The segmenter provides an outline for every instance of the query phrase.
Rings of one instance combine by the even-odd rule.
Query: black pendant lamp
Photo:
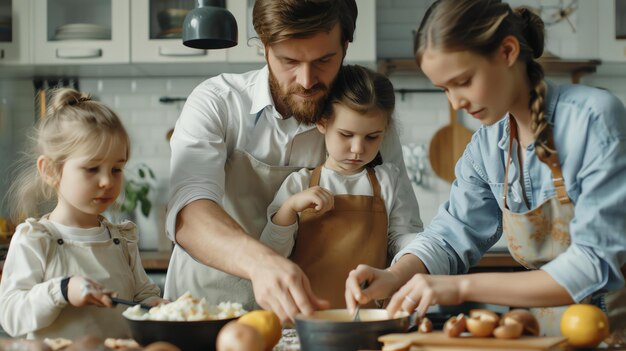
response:
[[[237,45],[238,30],[235,18],[225,7],[225,0],[197,0],[196,8],[188,13],[184,19],[183,28],[183,44],[186,46],[199,49],[219,49],[232,47]]]

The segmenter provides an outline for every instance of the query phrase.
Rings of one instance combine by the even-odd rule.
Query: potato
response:
[[[222,328],[217,336],[216,347],[217,351],[264,351],[265,347],[265,342],[262,336],[255,328],[245,324],[239,323],[236,321],[231,321]]]

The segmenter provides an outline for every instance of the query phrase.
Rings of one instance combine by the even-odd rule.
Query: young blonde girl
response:
[[[92,99],[86,94],[70,89],[60,89],[53,94],[45,117],[36,125],[32,154],[23,163],[9,191],[8,201],[15,223],[23,222],[17,227],[9,248],[0,285],[0,321],[4,330],[13,336],[26,335],[30,338],[61,337],[72,339],[85,335],[124,338],[130,335],[121,313],[122,307],[115,308],[110,298],[113,295],[140,303],[154,305],[161,302],[159,288],[149,280],[141,264],[137,244],[137,232],[134,223],[112,224],[100,215],[117,199],[122,187],[124,167],[129,158],[130,142],[126,131],[117,115],[105,105]],[[42,201],[54,203],[52,211],[40,217]]]
[[[329,94],[329,102],[316,128],[324,135],[328,155],[324,164],[313,170],[304,169],[292,174],[285,180],[268,209],[268,224],[259,239],[284,256],[288,256],[303,269],[310,281],[314,293],[330,302],[330,307],[337,308],[345,307],[345,281],[350,270],[363,262],[379,268],[386,268],[388,255],[392,256],[408,243],[421,228],[418,209],[410,204],[414,203],[414,194],[399,191],[398,182],[400,170],[392,164],[382,163],[379,151],[386,132],[390,124],[395,105],[395,97],[392,84],[386,77],[360,66],[343,66]]]
[[[532,308],[542,325],[542,334],[560,335],[559,321],[561,310],[551,308],[583,301],[596,304],[608,313],[613,335],[606,341],[613,344],[626,342],[626,292],[624,288],[626,268],[626,184],[626,111],[622,102],[608,92],[581,85],[556,85],[545,81],[542,68],[536,60],[543,52],[543,23],[538,16],[525,9],[513,11],[508,4],[495,0],[439,0],[431,6],[421,24],[416,39],[416,58],[426,76],[445,91],[454,109],[463,109],[482,123],[458,162],[450,196],[430,225],[404,250],[395,257],[395,263],[387,272],[361,266],[353,272],[347,284],[347,301],[352,309],[357,301],[393,296],[387,309],[392,313],[401,308],[410,311],[416,308],[423,314],[430,304],[454,304],[471,301]],[[530,271],[498,274],[492,273],[463,275],[504,233],[507,238],[511,255]],[[371,282],[370,288],[362,291],[358,285],[363,279]]]

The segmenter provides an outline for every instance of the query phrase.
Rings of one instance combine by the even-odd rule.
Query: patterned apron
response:
[[[555,190],[555,196],[547,199],[536,208],[524,213],[514,213],[509,210],[506,202],[508,191],[508,174],[513,146],[513,140],[517,138],[517,124],[509,117],[510,136],[507,163],[505,172],[503,220],[503,230],[506,236],[509,250],[515,260],[528,269],[537,269],[567,250],[571,242],[569,231],[569,225],[574,216],[574,206],[567,195],[561,169],[556,152],[541,161],[550,167],[552,173]],[[582,302],[596,304],[606,312],[610,320],[611,334],[606,341],[610,345],[626,342],[626,287],[606,293],[599,293],[589,297]],[[531,308],[531,312],[536,316],[540,323],[542,335],[553,336],[560,336],[560,318],[567,306],[544,308]],[[548,147],[555,150],[552,132],[548,141]]]
[[[290,258],[301,267],[309,279],[313,290],[317,296],[330,301],[332,308],[345,308],[345,282],[350,271],[360,264],[366,264],[378,268],[385,268],[387,257],[388,220],[384,202],[380,194],[380,187],[373,168],[367,167],[367,175],[372,187],[373,196],[357,195],[334,195],[334,209],[320,215],[313,209],[307,209],[301,213],[298,234],[294,250]],[[322,167],[321,165],[313,171],[309,186],[318,186]]]

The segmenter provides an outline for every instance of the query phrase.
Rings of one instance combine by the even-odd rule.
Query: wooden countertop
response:
[[[149,271],[152,270],[167,270],[171,254],[171,252],[167,251],[140,251],[140,255],[144,269]]]
[[[484,268],[523,268],[518,262],[514,260],[508,252],[487,252],[475,267]]]
[[[493,268],[521,268],[521,266],[512,258],[508,252],[488,252],[474,268],[486,269]],[[171,252],[155,251],[141,251],[140,254],[144,269],[149,270],[167,270],[170,258]]]

